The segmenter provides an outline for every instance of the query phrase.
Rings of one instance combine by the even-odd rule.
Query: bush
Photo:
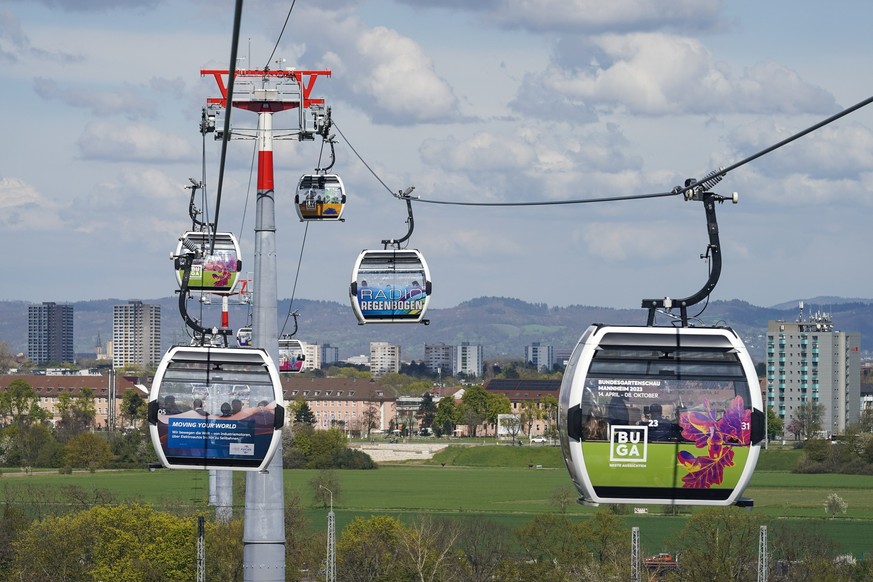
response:
[[[286,469],[301,469],[306,468],[308,461],[303,451],[295,447],[283,448],[283,467]]]

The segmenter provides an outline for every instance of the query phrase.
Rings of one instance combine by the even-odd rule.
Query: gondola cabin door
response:
[[[755,368],[740,338],[730,328],[685,328],[594,325],[588,328],[576,346],[564,374],[559,399],[559,430],[565,463],[583,501],[594,504],[615,503],[702,505],[730,505],[738,502],[754,471],[764,433],[764,411]]]
[[[269,355],[261,348],[222,348],[203,346],[176,346],[169,350],[159,365],[149,397],[148,416],[150,435],[156,452],[162,464],[167,468],[257,470],[265,469],[281,442],[281,430],[284,423],[284,405],[279,375]]]

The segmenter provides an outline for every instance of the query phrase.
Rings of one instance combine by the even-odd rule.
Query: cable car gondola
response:
[[[301,221],[317,220],[326,221],[336,221],[341,219],[346,200],[346,195],[343,183],[338,175],[319,173],[303,175],[299,180],[295,197],[295,207]]]
[[[305,356],[302,342],[287,335],[279,338],[279,371],[284,372],[299,373],[303,371],[303,365],[305,361]]]
[[[204,346],[177,346],[170,349],[161,361],[154,379],[149,399],[148,416],[150,435],[157,455],[165,467],[175,469],[227,469],[251,471],[265,470],[281,442],[281,431],[284,421],[283,397],[279,375],[272,360],[265,350],[258,348],[231,348]]]
[[[237,284],[242,266],[240,248],[236,238],[232,233],[191,231],[186,233],[180,238],[174,255],[177,281],[181,288],[184,267],[180,257],[185,253],[194,253],[188,285],[188,289],[218,293],[231,293]]]
[[[579,341],[566,368],[559,397],[560,434],[565,461],[573,481],[586,503],[620,503],[700,505],[728,505],[736,503],[749,481],[757,461],[764,430],[763,406],[753,362],[738,335],[728,327],[693,328],[614,326],[597,324],[588,328]]]
[[[729,199],[707,191],[724,175],[715,171],[700,182],[688,180],[685,185],[686,200],[700,200],[704,203],[709,241],[704,258],[712,261],[707,282],[697,293],[682,299],[644,299],[641,306],[650,310],[646,327],[594,324],[584,332],[572,354],[564,374],[559,397],[559,432],[565,463],[584,503],[617,503],[700,505],[751,505],[752,501],[740,497],[752,476],[764,436],[766,418],[754,365],[740,337],[729,327],[689,327],[688,308],[709,297],[721,273],[721,253],[714,203]],[[674,306],[680,308],[679,326],[654,326],[657,309],[669,315]]]
[[[239,347],[248,347],[252,345],[253,337],[253,331],[251,326],[246,326],[238,329],[236,336],[237,343]]]
[[[430,298],[432,285],[427,264],[419,251],[414,249],[387,249],[383,250],[364,250],[357,259],[353,270],[350,291],[351,304],[359,324],[374,323],[416,323],[425,322],[424,318]]]

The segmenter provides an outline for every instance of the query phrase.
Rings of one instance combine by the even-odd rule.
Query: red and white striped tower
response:
[[[257,78],[256,84],[265,88],[253,90],[243,97],[234,98],[232,106],[257,113],[258,167],[255,230],[254,270],[255,290],[253,295],[252,344],[267,350],[274,362],[279,362],[278,344],[277,267],[274,179],[273,164],[273,114],[291,109],[308,107],[313,104],[323,104],[323,99],[311,99],[310,95],[317,75],[330,75],[330,71],[251,71],[241,70],[235,72],[236,79]],[[282,463],[282,449],[280,444],[265,473],[246,473],[246,497],[243,540],[244,546],[243,567],[244,581],[281,582],[285,580],[284,490]],[[224,79],[228,71],[209,71],[200,73],[214,75],[223,97],[207,101],[227,106]],[[291,79],[296,90],[289,93],[267,87],[271,82],[286,83]]]

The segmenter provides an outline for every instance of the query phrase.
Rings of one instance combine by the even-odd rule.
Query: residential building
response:
[[[425,344],[424,351],[424,362],[426,367],[431,373],[449,376],[453,370],[452,365],[455,346],[440,343],[438,344]]]
[[[550,396],[557,400],[560,392],[561,380],[526,379],[490,379],[484,385],[485,390],[490,394],[500,394],[506,396],[511,402],[511,414],[518,415],[522,413],[525,407],[523,402],[531,402],[537,404],[536,408],[540,411],[539,418],[528,418],[528,424],[523,425],[521,433],[528,436],[543,435],[549,426],[556,423],[556,418],[549,416],[549,412],[541,403],[543,397]]]
[[[138,390],[144,402],[148,400],[148,393],[145,387],[138,387],[135,383],[135,379],[116,375],[85,375],[77,373],[73,374],[52,375],[18,374],[0,375],[0,393],[4,392],[14,380],[23,380],[37,393],[39,407],[48,412],[50,422],[55,423],[60,420],[59,398],[62,393],[67,393],[74,398],[80,396],[84,389],[89,389],[93,395],[95,412],[95,428],[102,431],[114,421],[117,428],[122,428],[120,420],[121,403],[125,392],[129,390]],[[116,385],[112,394],[112,382]],[[116,409],[114,414],[110,414],[112,408]]]
[[[328,366],[326,365],[336,364],[339,360],[339,348],[331,345],[332,344],[323,344],[321,347],[321,359],[322,365]]]
[[[320,369],[322,365],[322,352],[320,344],[313,344],[301,342],[305,358],[302,367],[302,371],[306,371]]]
[[[28,307],[28,354],[32,362],[36,364],[57,363],[75,363],[75,356],[73,338],[73,305],[60,305],[53,302],[45,302],[40,305],[32,305]]]
[[[828,314],[818,313],[805,320],[802,312],[797,322],[768,321],[766,363],[766,387],[767,403],[787,425],[796,415],[796,411],[807,402],[820,403],[823,411],[821,427],[823,432],[829,435],[844,433],[847,426],[859,420],[861,401],[860,378],[860,334],[836,331]]]
[[[135,365],[145,368],[158,365],[163,355],[161,344],[160,305],[145,304],[141,301],[134,300],[122,305],[114,305],[113,310],[113,329],[112,352],[113,367],[118,368],[127,365]]]
[[[308,378],[297,376],[289,377],[282,377],[283,392],[285,399],[290,402],[299,399],[305,400],[316,419],[315,427],[319,429],[338,427],[354,434],[363,435],[367,433],[367,418],[372,419],[375,426],[371,427],[371,431],[387,431],[393,420],[396,424],[396,396],[377,383],[371,380],[340,378]],[[288,419],[289,423],[294,419]]]
[[[371,375],[375,378],[391,372],[399,372],[401,361],[401,346],[392,344],[385,342],[370,342],[370,365]]]
[[[455,376],[462,374],[472,377],[482,377],[484,374],[484,350],[481,344],[472,345],[468,342],[462,342],[460,345],[454,346],[452,369]]]
[[[525,346],[525,353],[524,358],[526,363],[532,364],[536,370],[550,372],[555,361],[553,345],[543,345],[539,342],[533,342],[531,345]]]

